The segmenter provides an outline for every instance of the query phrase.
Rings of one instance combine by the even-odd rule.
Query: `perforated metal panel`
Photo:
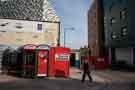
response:
[[[44,21],[59,22],[59,20],[58,16],[57,16],[55,11],[51,6],[47,0],[3,0],[5,1],[1,0],[0,1],[0,18],[7,18],[18,19],[31,20]]]

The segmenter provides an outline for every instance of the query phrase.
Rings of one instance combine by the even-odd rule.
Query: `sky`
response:
[[[66,30],[66,34],[65,35],[66,37],[65,42],[65,46],[73,49],[80,49],[78,48],[85,46],[83,45],[87,45],[87,40],[88,42],[87,37],[88,37],[87,30],[87,14],[89,7],[90,9],[91,3],[94,1],[92,0],[48,0],[56,12],[57,15],[59,16],[61,25],[60,30],[60,42],[63,47],[64,45],[64,30]],[[74,29],[71,29],[72,28]]]

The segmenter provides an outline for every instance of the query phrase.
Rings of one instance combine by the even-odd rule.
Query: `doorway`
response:
[[[71,53],[70,58],[70,65],[71,67],[75,67],[75,53]]]

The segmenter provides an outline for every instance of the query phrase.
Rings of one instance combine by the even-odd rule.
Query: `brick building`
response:
[[[101,1],[99,0],[94,0],[88,12],[88,44],[91,49],[91,55],[94,56],[105,56],[105,52],[104,39],[104,34],[102,22],[102,15],[101,6],[102,8],[101,3]]]

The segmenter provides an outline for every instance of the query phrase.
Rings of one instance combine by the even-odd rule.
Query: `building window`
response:
[[[113,32],[112,31],[111,36],[112,39],[116,39],[117,37],[115,32]]]
[[[109,10],[109,12],[111,12],[113,7],[114,7],[114,2],[110,5]]]
[[[33,38],[38,38],[38,36],[36,35],[34,35]]]
[[[38,24],[37,26],[37,30],[42,31],[42,24]]]
[[[4,33],[8,31],[3,31],[5,30],[1,31],[0,32]]]
[[[18,29],[22,29],[23,28],[22,23],[16,23],[16,26],[14,26]]]
[[[120,4],[121,4],[123,0],[118,0]]]
[[[17,38],[16,41],[23,41],[23,39]]]
[[[124,20],[127,18],[127,9],[126,8],[124,9],[120,12],[120,18]]]
[[[126,36],[127,34],[127,27],[125,26],[126,27],[122,27],[121,30],[121,36]]]
[[[111,23],[111,25],[117,22],[116,21],[116,20],[113,16],[110,21]]]
[[[18,34],[23,34],[23,32],[15,32]]]
[[[24,27],[17,25],[19,26],[16,26],[17,29],[22,29]]]
[[[4,23],[0,25],[1,26],[3,27],[9,24],[10,23]]]

